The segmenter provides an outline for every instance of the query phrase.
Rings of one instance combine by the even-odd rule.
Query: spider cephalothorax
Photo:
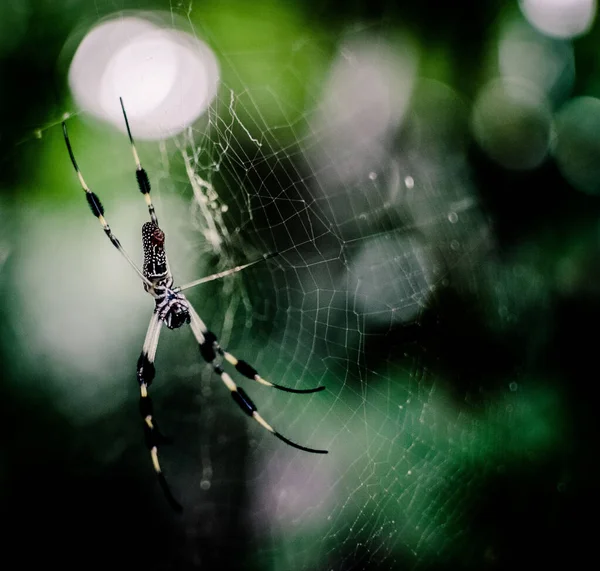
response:
[[[243,376],[262,385],[292,393],[311,393],[323,390],[323,386],[307,389],[296,389],[276,384],[265,379],[247,362],[236,357],[221,347],[216,335],[210,331],[181,291],[209,281],[223,278],[277,254],[272,253],[262,258],[189,283],[175,288],[165,250],[165,233],[160,229],[150,194],[150,184],[148,176],[142,167],[136,150],[122,100],[121,104],[136,166],[136,176],[139,188],[145,200],[151,220],[142,226],[142,241],[144,253],[143,266],[140,270],[124,249],[104,217],[104,209],[98,197],[86,184],[76,162],[68,136],[66,125],[63,121],[63,132],[68,152],[91,210],[98,219],[107,237],[133,268],[141,279],[145,290],[155,299],[155,306],[137,365],[137,378],[140,388],[140,408],[147,444],[158,479],[171,505],[177,509],[182,508],[173,498],[166,484],[158,459],[158,446],[165,441],[159,431],[153,415],[153,408],[149,390],[156,373],[154,363],[161,328],[164,323],[171,330],[188,323],[198,344],[201,356],[220,378],[241,410],[268,431],[287,444],[300,450],[321,454],[328,451],[309,448],[295,443],[277,432],[258,412],[257,408],[242,387],[238,385],[222,366],[227,363]]]
[[[175,329],[190,323],[189,303],[183,294],[179,292],[178,288],[173,288],[173,279],[169,276],[166,280],[162,281],[153,288],[153,294],[155,298],[156,307],[155,311],[157,312],[159,319],[163,321],[169,329]]]

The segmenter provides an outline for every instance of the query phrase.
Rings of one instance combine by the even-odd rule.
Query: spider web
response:
[[[299,389],[325,384],[327,391],[311,395],[294,395],[270,390],[237,378],[268,422],[293,441],[330,451],[326,457],[306,454],[284,445],[239,412],[216,377],[201,363],[190,335],[163,333],[158,351],[155,396],[160,422],[176,442],[160,455],[173,490],[187,510],[160,529],[178,550],[175,560],[160,550],[156,568],[229,564],[242,569],[393,569],[491,565],[503,547],[485,519],[487,483],[529,455],[544,452],[556,436],[542,417],[544,409],[555,406],[551,396],[524,398],[508,370],[487,393],[473,348],[477,332],[467,331],[474,318],[464,299],[472,299],[500,334],[526,310],[528,300],[543,303],[537,276],[489,261],[495,245],[474,188],[461,138],[465,120],[463,103],[453,91],[414,74],[416,55],[395,60],[399,46],[368,27],[346,31],[326,45],[309,36],[272,44],[269,54],[251,54],[269,68],[258,85],[247,81],[236,53],[220,48],[210,26],[193,17],[196,5],[172,6],[173,15],[186,15],[195,33],[215,45],[224,77],[218,97],[202,122],[159,148],[138,145],[153,179],[155,202],[170,241],[169,258],[180,283],[277,252],[276,256],[235,275],[190,290],[189,299],[225,348],[252,363],[264,378]],[[389,58],[407,67],[405,112],[370,134],[368,129],[379,121],[378,99],[353,100],[353,89],[381,80],[372,69]],[[123,324],[123,304],[135,315],[143,302],[134,278],[114,276],[111,285],[134,294],[113,294],[114,311],[103,325],[130,349],[111,365],[128,371],[143,339],[143,318]],[[97,413],[110,419],[107,440],[117,431],[119,405],[135,402],[135,393],[115,378],[108,388],[98,389],[104,403]],[[109,220],[124,243],[136,244],[139,203],[134,198],[111,211]],[[139,447],[133,420],[108,452],[96,452],[104,465],[118,464]],[[326,64],[321,74],[305,77],[303,64],[317,53]],[[142,488],[152,509],[160,511],[162,499],[150,483]],[[304,85],[302,99],[290,102],[280,84]],[[140,450],[136,479],[146,480],[145,458]],[[64,236],[74,236],[90,227],[63,225]],[[87,167],[98,188],[111,178]],[[336,74],[347,80],[348,92],[340,91]],[[65,261],[58,274],[78,271]],[[494,353],[481,356],[495,364],[502,358]],[[507,293],[516,289],[523,291],[518,302]],[[95,255],[88,268],[105,263]],[[88,381],[104,374],[85,371]],[[100,235],[97,251],[108,250]],[[101,355],[94,367],[106,369]]]
[[[418,332],[435,311],[435,291],[453,284],[459,289],[476,288],[471,273],[490,246],[487,226],[479,209],[463,158],[433,141],[431,113],[438,100],[413,103],[414,120],[393,142],[380,142],[372,149],[362,145],[359,125],[378,120],[371,100],[358,109],[335,92],[337,106],[351,108],[347,116],[328,121],[332,108],[322,101],[323,86],[306,87],[307,99],[304,109],[292,109],[272,85],[233,87],[223,83],[218,100],[201,130],[189,130],[177,143],[194,196],[192,212],[208,255],[214,255],[216,272],[266,252],[279,252],[274,260],[214,287],[199,309],[234,353],[253,356],[253,363],[267,378],[299,388],[325,384],[329,391],[306,397],[249,389],[267,420],[298,441],[330,449],[325,459],[281,447],[258,428],[235,424],[237,434],[224,436],[219,425],[231,425],[236,414],[212,377],[204,381],[204,413],[201,462],[203,495],[198,498],[201,521],[220,521],[219,511],[233,506],[217,494],[233,482],[247,490],[247,504],[237,515],[250,532],[252,567],[280,569],[340,569],[438,565],[469,555],[475,561],[491,555],[469,548],[468,526],[480,500],[477,490],[506,451],[518,457],[520,451],[511,433],[498,451],[491,444],[502,433],[498,420],[512,395],[508,394],[495,405],[481,409],[468,402],[475,383],[455,403],[450,381],[437,371]],[[342,56],[351,61],[357,76],[369,72],[370,58],[388,57],[389,46],[375,37],[373,53],[360,54],[362,31],[340,38]],[[246,438],[248,460],[239,480],[219,467],[214,437],[230,446]],[[306,78],[296,75],[294,58],[302,59],[302,46],[275,47],[289,63],[284,73],[300,84]],[[224,52],[220,64],[236,76],[236,62]],[[275,123],[263,110],[277,108]],[[281,79],[281,70],[272,69],[275,86]],[[432,129],[418,137],[411,129]],[[432,96],[425,83],[420,93]],[[204,538],[206,531],[196,529],[197,537]],[[527,415],[527,406],[514,414]]]

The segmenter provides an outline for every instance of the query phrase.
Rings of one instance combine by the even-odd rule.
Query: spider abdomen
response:
[[[164,232],[153,222],[145,222],[142,227],[142,244],[144,252],[143,271],[144,276],[151,281],[155,281],[165,279],[169,274],[166,254],[164,246],[165,238]]]

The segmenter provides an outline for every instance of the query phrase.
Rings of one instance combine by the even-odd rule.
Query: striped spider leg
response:
[[[150,197],[150,184],[147,173],[142,167],[136,149],[122,99],[121,105],[136,167],[136,178],[148,208],[150,220],[142,225],[143,266],[140,271],[112,232],[104,216],[104,209],[97,195],[91,191],[84,180],[74,156],[68,135],[66,125],[63,121],[63,131],[66,144],[73,166],[92,212],[99,220],[108,238],[141,278],[145,291],[151,295],[155,304],[137,366],[137,378],[140,389],[140,411],[143,421],[146,444],[149,450],[152,463],[160,484],[171,506],[178,510],[182,509],[170,492],[160,466],[158,455],[158,446],[167,440],[159,431],[154,415],[149,390],[156,373],[154,363],[162,325],[170,329],[176,329],[189,324],[203,358],[219,376],[242,411],[255,420],[265,429],[290,446],[309,453],[326,454],[326,450],[313,449],[298,444],[281,435],[258,413],[257,408],[246,393],[222,367],[226,363],[232,366],[242,375],[262,385],[291,393],[306,394],[325,390],[324,386],[307,389],[294,389],[265,380],[249,363],[236,357],[221,347],[215,334],[209,331],[182,291],[236,273],[276,254],[268,254],[257,260],[194,281],[179,287],[175,286],[169,266],[165,249],[165,235],[159,226],[155,210]]]

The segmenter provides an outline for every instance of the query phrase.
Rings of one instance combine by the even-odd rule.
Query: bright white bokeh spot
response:
[[[590,194],[600,195],[600,100],[592,97],[579,97],[571,100],[558,112],[556,120],[556,129],[557,133],[554,153],[556,161],[562,174],[569,183],[577,189]]]
[[[552,117],[550,107],[544,95],[535,85],[520,79],[512,80],[504,79],[490,81],[478,95],[472,110],[471,124],[474,136],[481,147],[493,160],[508,169],[522,170],[534,168],[540,165],[547,155],[552,129]]]
[[[178,73],[178,51],[170,40],[167,34],[152,33],[136,42],[127,45],[117,53],[108,64],[105,74],[109,79],[115,78],[119,80],[119,84],[110,81],[103,81],[102,85],[101,102],[102,107],[108,110],[114,107],[114,101],[121,95],[123,87],[127,89],[126,104],[135,103],[137,113],[141,115],[147,114],[160,105],[167,96],[172,87]],[[126,85],[122,86],[126,78]]]
[[[543,33],[557,38],[572,38],[586,33],[591,27],[595,18],[597,7],[596,0],[520,0],[520,6],[524,15],[531,24]]]
[[[104,21],[91,30],[79,44],[69,70],[69,82],[76,104],[88,113],[112,123],[121,130],[125,130],[119,99],[123,98],[129,119],[135,125],[134,134],[137,139],[158,140],[173,136],[193,123],[206,112],[217,93],[219,78],[218,64],[212,51],[201,41],[186,33],[140,17],[129,16]]]

